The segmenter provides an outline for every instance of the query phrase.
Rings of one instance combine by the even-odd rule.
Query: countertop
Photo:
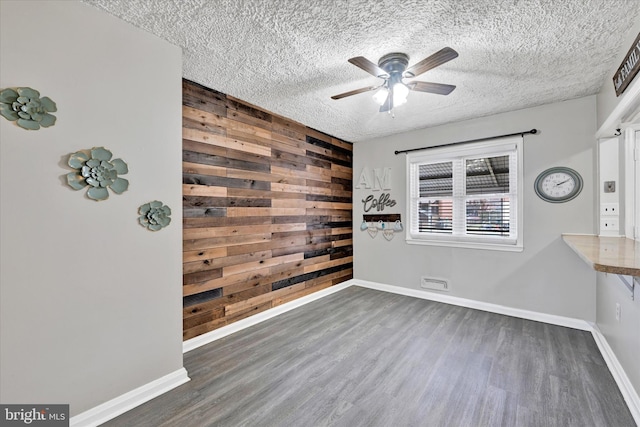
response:
[[[562,237],[565,243],[582,259],[595,270],[601,272],[634,276],[640,276],[640,241],[630,239],[622,237],[607,237],[592,235],[563,234]]]

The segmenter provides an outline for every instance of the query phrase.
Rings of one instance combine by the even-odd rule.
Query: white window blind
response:
[[[407,154],[408,190],[408,215],[407,242],[413,243],[509,250],[522,250],[521,227],[521,151],[522,137],[518,136],[487,142],[424,150]]]

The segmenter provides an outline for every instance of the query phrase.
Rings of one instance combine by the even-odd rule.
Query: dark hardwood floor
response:
[[[105,424],[109,426],[350,426],[536,426],[591,426],[616,427],[635,426],[633,419],[590,333],[572,329],[353,286],[185,354],[185,362],[191,381]]]

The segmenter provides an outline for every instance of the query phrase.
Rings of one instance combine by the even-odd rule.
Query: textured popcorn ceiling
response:
[[[614,65],[625,35],[640,14],[640,0],[231,0],[83,0],[181,47],[183,51],[183,74],[186,78],[340,138],[354,142],[406,131],[595,94]],[[346,61],[351,57],[363,56],[375,62],[386,53],[399,51],[410,55],[410,66],[445,46],[458,50],[459,57],[420,76],[416,80],[453,84],[458,88],[448,96],[411,92],[406,104],[394,110],[395,117],[379,111],[369,92],[333,101],[332,95],[382,82]]]

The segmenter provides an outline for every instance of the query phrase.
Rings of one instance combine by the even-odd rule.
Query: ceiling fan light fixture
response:
[[[379,105],[383,105],[389,95],[389,91],[386,86],[382,86],[379,90],[374,93],[373,97],[374,101]]]
[[[407,97],[409,93],[409,89],[406,85],[401,82],[393,84],[392,90],[393,98],[393,103],[394,107],[401,106],[407,102]]]

